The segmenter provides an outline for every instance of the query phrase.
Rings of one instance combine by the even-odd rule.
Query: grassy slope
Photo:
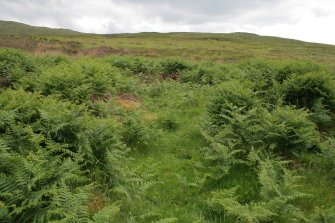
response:
[[[220,62],[234,62],[250,58],[260,57],[267,58],[292,59],[306,59],[333,65],[333,60],[335,56],[335,46],[331,45],[311,43],[283,38],[262,36],[246,33],[217,34],[201,33],[149,33],[127,34],[101,35],[71,35],[74,34],[81,34],[73,31],[42,28],[29,26],[17,23],[13,26],[11,22],[0,22],[0,46],[24,49],[39,54],[66,54],[76,56],[99,56],[116,54],[119,55],[136,55],[152,57],[175,56],[184,57],[191,60],[208,60]],[[23,33],[25,36],[8,37],[8,34],[14,34],[19,35]],[[7,29],[1,30],[1,24],[6,24]]]
[[[14,35],[19,35],[23,36],[32,35],[61,35],[65,36],[70,35],[82,35],[82,33],[67,29],[63,29],[63,28],[56,29],[45,27],[39,27],[27,25],[25,24],[12,21],[0,21],[0,32],[1,34]]]

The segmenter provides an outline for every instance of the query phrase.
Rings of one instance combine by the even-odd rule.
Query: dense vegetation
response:
[[[55,222],[232,222],[335,222],[335,195],[333,190],[335,175],[335,145],[334,132],[335,100],[335,77],[330,65],[298,60],[285,60],[251,59],[229,64],[209,62],[196,62],[174,57],[150,59],[145,57],[111,56],[96,58],[72,58],[65,56],[35,56],[11,49],[0,49],[0,221],[5,223],[24,222],[30,223]]]

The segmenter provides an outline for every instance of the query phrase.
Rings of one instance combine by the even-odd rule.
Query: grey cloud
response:
[[[192,11],[195,13],[200,13],[208,15],[215,15],[224,13],[228,13],[228,14],[253,8],[263,6],[276,5],[281,1],[271,0],[252,0],[254,1],[246,0],[237,0],[233,1],[227,0],[213,0],[209,1],[195,0],[182,0],[184,1],[172,0],[159,1],[151,0],[143,0],[139,1],[133,0],[117,0],[117,2],[124,2],[141,5],[145,5],[147,7],[167,7],[175,10]]]
[[[317,17],[324,17],[329,15],[334,12],[331,11],[331,10],[319,7],[317,7],[311,10],[313,14]]]
[[[163,21],[168,22],[193,25],[198,24],[204,24],[210,22],[219,22],[217,21],[226,22],[233,21],[252,22],[252,21],[260,23],[258,24],[289,23],[293,22],[289,16],[290,10],[283,11],[279,14],[272,14],[273,9],[280,7],[290,0],[281,1],[275,0],[237,0],[233,1],[227,0],[213,0],[209,1],[197,0],[186,0],[182,1],[174,0],[159,1],[151,0],[143,0],[139,1],[135,0],[115,0],[116,2],[126,4],[138,6],[148,17],[157,17]],[[267,11],[265,18],[261,12],[258,16],[254,16],[251,21],[248,17],[249,14],[257,15],[259,11]]]
[[[133,0],[112,0],[108,1],[98,0],[84,0],[80,1],[76,0],[71,1],[61,0],[2,0],[0,3],[0,18],[15,18],[20,21],[26,21],[34,24],[41,23],[49,24],[53,26],[72,28],[76,29],[73,19],[84,16],[104,16],[114,18],[110,12],[109,14],[110,7],[109,3],[113,3],[117,5],[123,5],[136,11],[149,21],[153,19],[158,19],[164,22],[188,25],[204,24],[210,22],[220,22],[234,21],[245,18],[245,14],[264,8],[272,9],[276,7],[283,1],[271,0],[213,0],[209,1],[197,0],[143,0],[139,1]],[[271,18],[271,12],[266,19],[258,19],[260,21],[272,23],[278,21],[284,21],[291,22],[285,15],[281,17],[275,16]],[[115,25],[109,29],[115,30]],[[88,8],[86,6],[93,6]]]

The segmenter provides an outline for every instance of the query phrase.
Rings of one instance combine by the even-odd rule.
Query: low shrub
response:
[[[189,69],[191,66],[183,60],[179,58],[166,58],[168,59],[161,60],[160,65],[161,69],[160,72],[162,73],[162,77],[165,78],[173,79],[177,79],[180,73],[185,70]]]
[[[132,114],[134,115],[130,115],[123,120],[123,124],[122,139],[125,144],[130,148],[137,150],[143,150],[141,151],[148,149],[151,144],[155,143],[156,137],[158,133],[153,130],[153,128],[142,120],[142,118],[136,114]]]
[[[301,61],[285,61],[283,62],[278,64],[277,70],[276,80],[280,83],[281,83],[292,76],[293,75],[303,75],[307,73],[316,72],[320,72],[324,69],[319,65],[311,62]]]
[[[225,125],[220,128],[214,136],[215,140],[214,141],[231,147],[235,149],[241,149],[249,152],[252,148],[264,149],[269,152],[275,152],[275,153],[287,156],[294,153],[311,150],[318,150],[320,141],[320,135],[314,123],[309,120],[309,114],[303,110],[297,110],[290,107],[278,107],[272,113],[263,108],[254,108],[242,114],[239,111],[230,113],[231,117],[228,117]]]
[[[40,77],[39,82],[38,88],[42,93],[44,95],[49,95],[51,94],[58,95],[62,98],[67,99],[74,101],[78,103],[82,102],[83,100],[87,100],[93,92],[92,86],[90,81],[87,77],[81,70],[79,66],[72,66],[65,64],[63,64],[44,71]]]
[[[214,137],[216,142],[239,149],[243,149],[248,151],[252,148],[263,148],[267,150],[286,155],[294,153],[319,148],[320,136],[317,130],[316,126],[310,119],[310,114],[307,110],[298,109],[288,106],[283,107],[278,106],[269,110],[261,100],[253,89],[254,85],[249,82],[231,81],[219,85],[212,95],[212,99],[208,107],[209,119],[209,124],[208,133]]]
[[[1,49],[0,52],[0,87],[2,86],[7,87],[11,85],[19,79],[25,75],[28,75],[32,73],[37,71],[37,69],[33,61],[22,53],[22,52],[16,50],[8,49]]]
[[[104,60],[113,66],[129,72],[134,75],[149,74],[158,74],[160,71],[160,67],[159,63],[155,60],[150,59],[143,57],[117,57],[113,56],[115,57],[108,57]]]
[[[203,84],[212,85],[220,83],[226,79],[222,70],[215,66],[208,66],[210,65],[206,66],[197,67],[191,70],[187,70],[181,73],[180,80],[183,82],[187,83],[187,82],[199,84]]]
[[[63,63],[68,64],[72,63],[71,62],[70,58],[67,57],[62,55],[47,55],[49,56],[41,57],[37,58],[36,62],[41,66],[44,68],[47,68],[59,65]]]
[[[250,82],[234,80],[235,81],[231,81],[223,83],[217,87],[212,96],[208,107],[208,111],[211,125],[214,126],[221,127],[229,123],[229,119],[233,117],[231,116],[238,113],[240,114],[244,114],[254,106],[260,103],[256,97],[251,87],[252,83]]]
[[[80,168],[80,158],[63,158],[60,156],[54,156],[51,151],[47,151],[41,148],[34,153],[29,152],[25,155],[10,152],[11,148],[0,145],[0,200],[3,205],[2,210],[6,210],[5,213],[1,213],[0,218],[1,222],[47,222],[51,221],[77,222],[81,222],[89,218],[87,205],[89,200],[89,193],[93,185],[89,185],[83,171]],[[59,149],[53,146],[54,151]]]
[[[179,128],[179,124],[175,116],[171,115],[166,115],[164,116],[159,118],[158,121],[158,125],[163,129],[167,131],[175,131]]]
[[[322,130],[327,130],[330,126],[334,117],[335,107],[335,92],[334,88],[335,84],[334,78],[328,73],[322,72],[320,73],[312,72],[301,75],[293,75],[288,79],[283,82],[282,91],[284,96],[284,101],[286,104],[295,106],[297,108],[304,108],[309,110],[312,114],[310,117],[319,127]]]
[[[60,102],[50,97],[44,97],[36,93],[27,93],[17,90],[3,92],[0,101],[0,109],[7,113],[7,118],[0,114],[1,122],[2,137],[6,140],[7,144],[17,152],[22,153],[38,150],[41,146],[46,147],[54,145],[58,145],[62,148],[61,153],[70,154],[76,154],[83,157],[85,160],[86,169],[93,165],[99,168],[105,163],[104,156],[107,151],[120,150],[124,150],[124,146],[121,142],[121,127],[111,118],[102,119],[93,117],[86,114],[83,107],[81,108],[68,102]]]
[[[120,70],[106,63],[99,61],[90,61],[82,60],[75,64],[62,63],[59,65],[44,70],[40,75],[36,76],[33,80],[37,82],[35,85],[34,90],[39,90],[44,95],[58,95],[60,98],[69,100],[77,103],[78,104],[89,101],[89,99],[97,101],[105,99],[120,92],[136,91],[135,80],[124,76]]]
[[[285,222],[294,220],[299,221],[308,221],[301,210],[295,205],[295,201],[299,199],[305,199],[307,195],[297,190],[299,176],[298,178],[297,176],[285,166],[285,162],[267,158],[263,159],[257,158],[257,172],[259,184],[257,188],[252,188],[258,193],[256,198],[252,201],[242,200],[244,199],[237,195],[238,185],[234,187],[220,190],[212,192],[212,197],[206,201],[210,210],[220,215],[220,217],[230,222]]]

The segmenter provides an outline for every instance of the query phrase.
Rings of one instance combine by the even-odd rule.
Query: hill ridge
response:
[[[15,35],[23,36],[30,35],[82,35],[87,34],[78,31],[70,30],[72,29],[60,28],[54,28],[42,26],[35,26],[27,24],[14,21],[8,21],[0,20],[0,34]]]

